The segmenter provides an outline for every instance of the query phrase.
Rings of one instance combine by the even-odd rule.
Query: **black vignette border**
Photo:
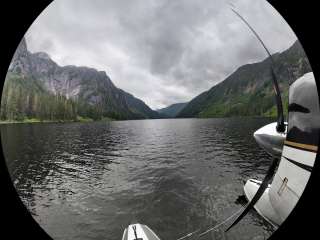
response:
[[[0,187],[1,191],[0,204],[1,211],[0,218],[0,239],[6,240],[7,239],[52,239],[38,224],[33,218],[20,199],[11,181],[6,165],[1,145],[0,178]],[[25,33],[33,22],[39,15],[53,0],[39,0],[25,1],[11,0],[9,1],[1,1],[0,6],[1,12],[0,16],[1,20],[1,45],[0,71],[1,81],[1,94],[3,87],[4,81],[10,62],[17,47]]]
[[[13,0],[11,1],[2,1],[0,4],[2,12],[7,14],[1,14],[1,33],[2,38],[1,51],[0,73],[1,77],[1,91],[7,70],[13,54],[21,39],[31,24],[38,16],[52,1],[50,0],[41,0],[23,1]],[[0,234],[0,239],[17,239],[22,236],[25,239],[51,239],[34,220],[22,203],[17,194],[14,188],[8,173],[2,153],[1,155],[2,159],[0,163],[1,204],[1,221],[0,225],[1,229]],[[315,1],[268,0],[269,3],[278,11],[291,27],[297,36],[305,50],[313,70],[317,83],[318,93],[319,91],[320,68],[318,59],[319,53],[319,38],[317,35],[317,24],[319,21],[318,9]],[[316,193],[319,180],[320,165],[319,153],[318,153],[314,168],[308,184],[295,209],[289,217],[269,239],[293,239],[310,238],[319,234],[317,230],[318,224],[317,217],[320,212],[320,197]]]

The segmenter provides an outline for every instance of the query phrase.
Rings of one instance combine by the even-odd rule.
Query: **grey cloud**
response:
[[[59,65],[84,65],[106,71],[116,85],[140,98],[153,108],[157,108],[180,101],[187,101],[221,81],[243,64],[255,62],[265,58],[266,54],[253,35],[241,21],[230,11],[228,1],[220,0],[107,0],[56,0],[43,12],[27,32],[27,42],[31,51],[46,51]],[[234,4],[260,34],[272,52],[282,51],[289,47],[296,38],[288,25],[276,11],[265,0],[233,0]]]

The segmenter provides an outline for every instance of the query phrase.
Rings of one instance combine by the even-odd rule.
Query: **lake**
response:
[[[77,123],[50,123],[1,125],[1,134],[4,153],[12,180],[22,200],[37,221],[49,235],[58,240],[67,239],[121,240],[123,230],[131,223],[139,222],[148,225],[163,240],[174,240],[201,227],[201,231],[220,222],[242,207],[236,200],[243,192],[243,182],[249,178],[263,178],[272,159],[258,146],[252,135],[254,131],[273,120],[266,118],[220,118],[218,119],[171,119]],[[200,239],[255,239],[267,239],[275,230],[252,209],[249,214],[228,233],[223,233],[230,222]]]

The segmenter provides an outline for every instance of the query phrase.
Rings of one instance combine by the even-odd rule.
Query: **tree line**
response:
[[[98,108],[85,103],[66,98],[66,97],[60,94],[53,94],[47,91],[40,82],[32,78],[19,75],[12,73],[8,73],[4,84],[1,101],[0,119],[3,121],[23,121],[27,119],[36,119],[42,121],[46,120],[51,121],[76,121],[79,116],[86,118],[91,118],[95,120],[103,118],[103,112]]]

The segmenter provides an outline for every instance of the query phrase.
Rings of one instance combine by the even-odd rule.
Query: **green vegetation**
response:
[[[76,110],[76,103],[60,95],[53,95],[48,93],[41,84],[41,83],[31,78],[27,78],[13,73],[8,73],[5,82],[2,94],[1,104],[0,119],[3,121],[18,121],[20,122],[27,121],[27,122],[48,120],[53,121],[59,120],[63,121],[68,120],[76,120],[77,113]]]
[[[92,121],[102,121],[151,118],[161,118],[162,115],[151,109],[141,100],[115,86],[105,72],[86,67],[78,67],[70,65],[62,67],[58,65],[44,52],[36,53],[32,53],[28,51],[25,39],[23,38],[18,47],[11,62],[4,86],[1,102],[0,121],[8,123],[15,122],[39,122],[52,121],[56,122],[77,121],[85,122]]]
[[[90,122],[95,121],[93,119],[85,117],[77,116],[77,119],[76,120],[80,122]]]
[[[158,109],[157,112],[163,115],[168,118],[175,118],[179,113],[187,104],[188,103],[176,103],[161,109]]]
[[[199,117],[203,118],[241,116],[260,116],[275,117],[277,114],[276,104],[270,65],[270,59],[268,58],[261,62],[245,65],[240,67],[232,74],[223,81],[210,89],[191,100],[182,110],[177,117]],[[285,115],[287,115],[288,103],[288,98],[289,84],[306,73],[312,71],[309,62],[300,44],[297,40],[288,50],[273,55],[274,63],[274,70],[279,82],[279,86],[281,91],[284,110]]]
[[[270,85],[268,89],[264,89],[264,91],[255,92],[254,94],[247,94],[235,96],[227,100],[220,100],[209,106],[199,113],[198,116],[202,118],[219,117],[247,116],[256,116],[277,117],[277,109],[276,105],[275,96],[272,90]],[[284,111],[285,115],[287,115],[288,103],[288,88],[282,93],[282,99]]]
[[[73,120],[42,120],[34,118],[29,119],[27,118],[26,118],[22,120],[0,120],[0,124],[5,124],[22,123],[55,123],[60,122],[58,123],[73,122],[87,122],[89,121]]]
[[[0,119],[0,123],[23,123],[46,122],[68,122],[72,121],[87,122],[97,120],[109,121],[117,118],[118,116],[114,118],[109,117],[103,115],[99,108],[80,102],[69,99],[61,95],[54,95],[48,92],[40,82],[32,78],[8,72],[3,89],[1,102]]]
[[[68,67],[59,67],[51,60],[41,58],[28,52],[25,44],[20,48],[13,61],[12,68],[7,75],[2,94],[0,116],[0,123],[31,122],[65,122],[74,121],[83,122],[171,117],[199,117],[203,118],[218,117],[249,116],[260,116],[275,117],[277,112],[269,58],[257,63],[249,64],[240,67],[223,81],[193,99],[188,103],[182,103],[174,104],[157,112],[152,110],[142,101],[130,94],[114,86],[109,78],[105,73],[86,68]],[[306,73],[312,71],[307,58],[300,43],[296,41],[288,50],[273,55],[275,73],[278,78],[281,91],[285,114],[287,113],[288,103],[288,92],[289,84]],[[62,73],[64,79],[77,81],[81,87],[75,98],[69,99],[61,94],[54,94],[54,89],[47,87],[54,85],[56,80],[60,78]],[[33,61],[34,65],[45,60],[47,64],[45,68],[34,69],[27,64]]]

